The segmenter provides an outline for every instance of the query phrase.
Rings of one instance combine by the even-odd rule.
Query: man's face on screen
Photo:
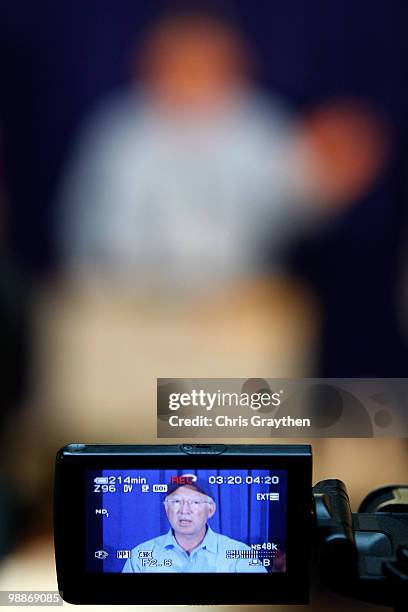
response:
[[[214,501],[210,498],[197,490],[193,487],[187,485],[177,489],[168,496],[165,501],[165,508],[170,523],[176,535],[179,534],[189,536],[197,535],[205,531],[205,526],[208,519],[212,517],[216,509]]]

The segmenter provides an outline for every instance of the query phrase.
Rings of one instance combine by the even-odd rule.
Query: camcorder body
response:
[[[311,564],[317,562],[323,579],[330,588],[346,595],[397,607],[407,594],[408,566],[408,504],[404,500],[404,487],[387,489],[380,493],[380,511],[376,505],[376,496],[370,498],[364,512],[352,515],[345,485],[337,480],[323,481],[312,489],[312,451],[309,445],[241,445],[207,444],[105,446],[101,445],[71,444],[57,452],[55,477],[55,545],[58,588],[65,602],[81,604],[189,605],[210,604],[309,604]],[[391,502],[396,491],[400,504]]]

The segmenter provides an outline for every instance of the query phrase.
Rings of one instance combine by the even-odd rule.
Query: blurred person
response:
[[[295,120],[278,102],[259,93],[251,83],[251,53],[237,28],[209,13],[190,9],[165,16],[149,28],[135,60],[138,70],[131,90],[106,100],[84,127],[60,187],[58,233],[65,271],[73,283],[38,300],[40,349],[36,360],[37,400],[44,427],[59,431],[56,445],[81,437],[117,442],[155,432],[155,381],[158,375],[168,378],[227,377],[245,378],[254,371],[258,377],[312,375],[318,310],[307,289],[279,276],[278,252],[295,232],[322,217],[321,211],[340,210],[370,183],[381,165],[381,131],[371,117],[350,103],[339,103],[313,110],[305,120]],[[272,267],[263,265],[263,258],[273,245]],[[135,422],[135,409],[143,405],[142,423]],[[123,423],[133,423],[132,431],[123,432]]]
[[[257,91],[251,81],[252,56],[242,36],[229,22],[192,9],[163,17],[148,30],[135,61],[139,69],[130,91],[108,98],[90,118],[80,135],[60,185],[58,236],[64,268],[72,283],[38,300],[39,337],[36,378],[36,421],[49,434],[48,443],[54,448],[74,439],[97,439],[103,442],[156,441],[156,378],[248,378],[248,371],[265,378],[311,375],[313,370],[318,308],[307,290],[279,276],[279,253],[293,233],[341,210],[369,186],[379,171],[385,153],[381,128],[370,113],[350,102],[336,102],[314,110],[304,119],[294,119],[282,105]],[[273,247],[272,266],[263,265],[263,257]]]
[[[137,59],[140,78],[133,83],[133,91],[109,100],[93,115],[81,135],[61,187],[59,237],[64,263],[74,278],[81,275],[123,282],[125,286],[140,290],[151,285],[166,289],[206,288],[271,273],[261,267],[264,254],[273,249],[272,263],[276,273],[279,252],[294,232],[319,217],[318,211],[325,205],[340,207],[360,193],[375,176],[381,157],[380,132],[372,118],[350,104],[337,104],[314,111],[305,122],[295,121],[277,100],[269,100],[254,89],[250,81],[251,54],[241,34],[230,24],[206,13],[190,9],[161,19],[148,31]]]

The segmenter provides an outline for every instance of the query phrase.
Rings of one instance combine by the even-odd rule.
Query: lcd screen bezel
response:
[[[55,538],[58,584],[62,596],[68,603],[99,604],[181,605],[230,604],[306,604],[309,599],[309,591],[312,484],[312,461],[310,447],[301,445],[231,445],[221,454],[186,454],[179,445],[159,446],[136,446],[132,447],[71,445],[58,452],[56,464],[55,493]],[[85,515],[85,470],[164,468],[168,469],[201,468],[243,469],[249,466],[253,468],[287,470],[287,569],[285,573],[253,574],[189,574],[188,581],[183,574],[142,574],[88,573],[85,567],[86,542]]]

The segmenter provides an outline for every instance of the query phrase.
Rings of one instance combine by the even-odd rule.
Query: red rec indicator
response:
[[[171,479],[171,484],[184,485],[192,484],[194,482],[194,478],[191,476],[172,476]]]

